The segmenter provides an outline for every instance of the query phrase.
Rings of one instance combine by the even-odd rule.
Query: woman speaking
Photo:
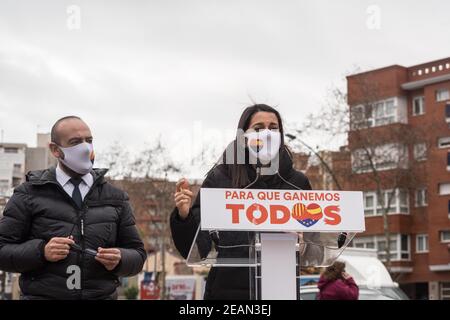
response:
[[[245,109],[239,121],[236,138],[228,147],[223,154],[222,161],[214,166],[208,173],[201,188],[232,188],[271,189],[296,189],[311,190],[310,183],[304,174],[294,169],[291,154],[284,144],[284,134],[282,121],[279,112],[270,106],[262,104],[256,104]],[[177,184],[174,196],[176,207],[171,215],[171,227],[172,235],[175,245],[182,256],[186,258],[196,235],[200,220],[200,192],[193,202],[193,195],[186,180],[182,178]],[[250,276],[249,269],[244,267],[213,267],[209,272],[206,284],[204,299],[250,299]],[[214,243],[218,252],[218,256],[226,256],[230,252],[225,249],[230,247],[243,248],[251,243],[251,237],[249,232],[233,232],[221,231],[216,233],[200,232],[202,256],[206,256]]]

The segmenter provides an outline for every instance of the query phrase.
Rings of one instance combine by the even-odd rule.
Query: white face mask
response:
[[[281,135],[279,131],[274,131],[267,129],[258,132],[254,131],[243,134],[247,139],[247,144],[249,152],[253,157],[259,159],[263,164],[267,164],[276,157],[279,152],[280,147],[281,143]]]
[[[59,158],[60,161],[70,169],[79,174],[84,175],[90,172],[93,166],[94,159],[93,144],[85,142],[74,146],[65,148],[58,146],[64,154],[64,158]]]

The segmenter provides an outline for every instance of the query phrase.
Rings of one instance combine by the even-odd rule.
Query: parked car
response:
[[[372,249],[347,248],[338,259],[338,260],[346,263],[346,272],[352,276],[359,287],[359,300],[409,300],[408,296],[403,292],[397,283],[393,281],[389,273],[383,263],[378,259],[376,250]],[[319,274],[300,276],[300,300],[315,300],[319,291],[317,286],[320,276]]]
[[[358,300],[409,300],[405,293],[399,288],[391,287],[374,288],[360,287],[359,296]],[[304,286],[300,288],[300,300],[316,300],[319,289],[315,284],[310,286]]]

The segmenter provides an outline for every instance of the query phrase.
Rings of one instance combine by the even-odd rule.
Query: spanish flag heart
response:
[[[321,219],[323,215],[323,213],[321,207],[317,204],[313,203],[306,206],[305,205],[301,203],[296,203],[298,204],[295,204],[292,210],[292,217],[297,220],[302,220],[311,219],[317,221]]]

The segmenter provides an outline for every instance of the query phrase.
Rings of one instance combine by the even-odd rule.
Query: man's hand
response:
[[[104,265],[107,270],[110,271],[114,269],[119,263],[121,259],[121,252],[119,249],[115,248],[103,248],[99,247],[98,250],[97,256],[95,258],[97,261]]]
[[[74,244],[73,240],[69,238],[59,237],[53,237],[45,246],[45,257],[47,261],[52,262],[56,262],[64,259],[68,256],[70,248],[70,245]]]

